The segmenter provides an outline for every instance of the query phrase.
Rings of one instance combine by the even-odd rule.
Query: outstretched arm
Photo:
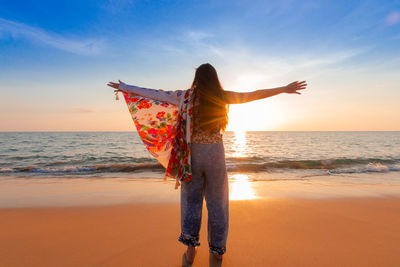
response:
[[[132,85],[128,85],[124,83],[120,80],[119,83],[109,82],[107,85],[116,89],[118,89],[114,91],[122,91],[128,93],[130,93],[144,97],[160,101],[167,102],[174,105],[179,105],[179,97],[183,92],[183,90],[172,91],[168,91],[145,88],[137,86]]]
[[[227,104],[237,104],[249,102],[256,100],[265,98],[269,97],[283,93],[296,94],[302,94],[297,90],[303,90],[307,87],[306,81],[299,82],[297,81],[291,83],[286,86],[269,89],[262,89],[251,92],[241,92],[225,91],[225,97],[227,101]]]

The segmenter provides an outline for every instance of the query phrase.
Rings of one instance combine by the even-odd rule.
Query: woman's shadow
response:
[[[209,254],[209,266],[212,267],[218,267],[222,266],[222,260],[217,260],[210,252]],[[195,262],[193,264],[191,263],[187,263],[186,260],[185,254],[183,254],[182,259],[182,267],[188,267],[192,266]]]

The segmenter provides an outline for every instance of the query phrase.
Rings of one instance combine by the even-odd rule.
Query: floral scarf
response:
[[[182,92],[181,100],[179,106],[174,105],[169,103],[147,98],[130,93],[123,92],[124,97],[139,135],[145,146],[152,156],[156,158],[165,169],[166,167],[165,180],[169,177],[176,179],[175,189],[179,189],[180,181],[190,181],[192,178],[191,161],[190,140],[193,127],[192,117],[194,90],[189,89]]]

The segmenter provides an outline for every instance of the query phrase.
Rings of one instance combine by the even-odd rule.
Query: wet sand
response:
[[[179,203],[180,190],[175,190],[175,181],[171,179],[165,183],[162,178],[148,178],[149,174],[143,174],[142,179],[139,172],[137,178],[105,177],[34,177],[30,178],[14,177],[0,177],[0,209],[4,208],[86,206],[96,206],[119,205],[142,203]],[[291,174],[286,173],[272,174],[261,173],[256,175],[236,174],[230,174],[229,185],[230,200],[290,198],[311,199],[350,198],[359,197],[365,198],[374,197],[400,197],[400,171],[391,173],[377,173],[346,176],[315,176],[311,178],[301,178],[293,180],[283,179]],[[272,180],[260,181],[256,179],[265,179],[268,175]],[[156,173],[155,177],[161,175]]]
[[[400,198],[379,198],[346,198],[324,199],[276,198],[230,201],[230,227],[226,252],[221,266],[400,266]],[[177,241],[179,234],[179,203],[138,203],[123,205],[60,207],[6,208],[0,209],[0,266],[182,266],[182,257],[185,247]],[[201,244],[193,266],[209,266],[209,257],[207,239],[207,213],[205,209],[200,237]]]

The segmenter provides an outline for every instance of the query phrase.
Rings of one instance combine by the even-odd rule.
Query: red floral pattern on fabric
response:
[[[126,102],[139,135],[146,148],[165,168],[168,166],[168,162],[171,149],[171,141],[175,135],[173,125],[175,124],[176,118],[175,112],[178,108],[172,105],[162,105],[162,102],[123,92],[123,94]]]
[[[193,89],[186,90],[181,108],[172,104],[142,97],[124,92],[123,93],[126,102],[139,135],[147,149],[166,169],[165,178],[174,178],[180,181],[188,181],[192,179],[190,156],[190,147],[186,139],[187,131],[192,132],[193,126],[190,119],[190,129],[187,129],[187,121],[192,114],[192,103]],[[177,183],[175,188],[177,189],[179,183]]]

